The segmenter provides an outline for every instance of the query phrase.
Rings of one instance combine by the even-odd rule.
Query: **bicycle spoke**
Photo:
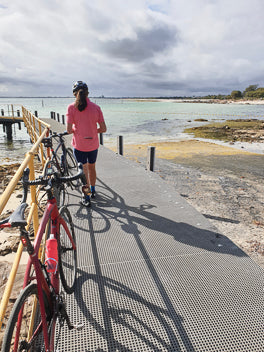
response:
[[[7,325],[2,347],[3,352],[11,351],[18,352],[29,351],[36,352],[45,351],[43,331],[40,310],[39,299],[37,293],[37,288],[36,284],[31,284],[22,291],[15,304],[12,311]],[[51,332],[53,319],[50,319],[51,312],[47,305],[47,299],[46,301],[45,307],[46,313],[46,317],[48,325],[48,328]]]

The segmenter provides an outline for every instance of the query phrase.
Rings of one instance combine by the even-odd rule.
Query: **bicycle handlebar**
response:
[[[68,135],[68,132],[66,131],[61,133],[53,132],[49,137],[43,138],[42,142],[46,148],[52,148],[52,138],[56,138],[58,137],[60,141],[60,143],[64,143],[64,141],[63,136]]]
[[[22,179],[23,187],[23,197],[20,204],[14,212],[8,217],[0,222],[0,228],[8,227],[27,226],[27,221],[25,220],[24,213],[27,206],[26,202],[28,190],[28,185],[41,185],[53,187],[52,186],[57,183],[62,183],[76,180],[80,178],[84,186],[86,183],[86,179],[83,171],[83,167],[80,162],[78,165],[78,173],[72,176],[60,177],[57,174],[53,175],[49,178],[45,178],[41,176],[38,179],[30,181],[29,178],[29,168],[25,169],[23,175]]]
[[[83,170],[83,166],[80,162],[78,165],[78,173],[72,176],[65,176],[61,177],[56,173],[49,178],[41,176],[37,179],[30,181],[28,180],[27,175],[27,168],[24,172],[23,179],[23,185],[50,185],[56,183],[54,184],[64,183],[76,180],[80,178],[83,182],[85,182]]]
[[[67,133],[69,132],[65,131],[60,133],[55,132],[54,131],[50,137],[50,138],[61,137],[62,137],[69,134]]]

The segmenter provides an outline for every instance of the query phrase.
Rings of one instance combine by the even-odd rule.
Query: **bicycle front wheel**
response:
[[[60,231],[58,245],[59,267],[60,276],[62,284],[66,292],[69,294],[73,292],[75,287],[77,270],[77,250],[73,248],[72,243],[66,231],[66,230],[62,224],[60,224]],[[72,238],[76,247],[76,239],[74,230],[74,226],[72,220],[69,210],[65,206],[60,209],[60,215],[64,220],[70,232]]]
[[[2,352],[7,352],[11,351],[15,352],[20,351],[27,351],[44,352],[45,348],[43,332],[41,318],[39,300],[37,290],[37,285],[33,283],[29,285],[21,292],[14,305],[7,324],[2,346]],[[47,298],[44,292],[44,303],[48,328],[49,340],[51,340],[51,336],[54,336],[55,326],[56,321],[55,317],[52,317],[52,309],[48,304]]]
[[[73,154],[73,152],[71,148],[67,148],[66,151],[66,171],[69,176],[73,176],[74,175],[78,172],[78,164]],[[74,181],[71,181],[71,183],[73,187],[77,187],[79,185],[79,181],[78,179]]]
[[[64,205],[65,201],[65,185],[62,183],[54,185],[53,190],[53,194],[56,199],[57,205],[59,207]],[[47,177],[51,177],[52,175],[56,173],[60,175],[61,176],[59,171],[54,161],[53,160],[49,160],[45,165],[44,167],[43,176],[47,178]]]

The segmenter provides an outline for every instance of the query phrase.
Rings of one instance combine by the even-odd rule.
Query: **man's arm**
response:
[[[100,124],[99,122],[99,128],[97,128],[97,132],[100,133],[104,133],[108,130],[107,129],[105,122],[101,122]]]

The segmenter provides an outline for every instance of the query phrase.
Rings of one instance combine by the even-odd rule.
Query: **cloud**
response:
[[[87,81],[92,95],[129,96],[193,95],[197,92],[210,93],[228,93],[234,89],[243,89],[250,84],[264,85],[264,60],[263,56],[264,48],[263,36],[264,24],[262,17],[264,10],[264,2],[260,0],[232,0],[189,0],[187,7],[185,0],[170,1],[166,0],[120,0],[88,2],[84,0],[35,0],[33,6],[31,0],[2,0],[0,7],[0,44],[1,48],[0,69],[1,95],[71,95],[71,84],[80,78]]]
[[[163,52],[167,49],[175,45],[177,32],[174,29],[164,25],[160,25],[152,28],[135,28],[135,38],[125,38],[113,40],[103,43],[103,51],[107,54],[115,58],[124,59],[129,62],[138,62],[149,58],[153,58],[155,55]]]

